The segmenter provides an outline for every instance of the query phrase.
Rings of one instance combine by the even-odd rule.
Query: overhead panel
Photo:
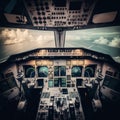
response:
[[[70,30],[86,28],[91,28],[96,27],[107,26],[120,25],[120,19],[119,4],[119,0],[1,0],[0,5],[0,26],[3,27],[27,28],[29,29],[48,30],[55,30],[59,31]]]
[[[86,3],[82,0],[70,0],[72,1],[66,0],[59,0],[61,1],[55,0],[45,0],[39,1],[41,0],[36,0],[28,1],[30,0],[25,0],[25,5],[32,22],[33,26],[44,27],[63,27],[67,27],[82,26],[87,25],[88,22],[90,18],[92,12],[94,8],[95,2],[92,3],[94,4],[90,4],[86,5]]]

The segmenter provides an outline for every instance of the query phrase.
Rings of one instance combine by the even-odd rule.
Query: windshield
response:
[[[81,47],[89,49],[103,53],[108,54],[113,57],[116,61],[120,62],[120,31],[120,26],[113,26],[115,27],[110,27],[96,28],[80,30],[66,31],[65,46],[66,47],[68,48],[73,47]],[[54,32],[52,31],[47,31],[23,29],[4,28],[1,28],[0,31],[0,61],[2,61],[7,58],[11,55],[27,51],[32,50],[38,48],[44,48],[55,47],[54,36]]]
[[[66,34],[66,41],[65,46],[68,47],[81,47],[89,49],[103,53],[108,54],[113,57],[116,61],[120,62],[120,51],[119,53],[120,49],[120,26],[114,26],[112,27],[106,27],[98,28],[88,29],[80,30],[68,31]]]
[[[32,50],[38,48],[55,47],[54,38],[54,32],[52,31],[40,31],[36,30],[22,29],[15,29],[11,28],[11,29],[6,28],[2,28],[1,30],[0,28],[0,61],[2,61],[9,57],[11,55],[27,51]]]

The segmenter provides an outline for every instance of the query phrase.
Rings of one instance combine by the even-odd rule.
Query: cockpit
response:
[[[1,0],[0,5],[0,55],[0,59],[6,54],[7,57],[4,57],[0,63],[0,119],[3,120],[72,120],[104,120],[108,119],[110,120],[119,119],[120,97],[120,63],[114,60],[113,58],[119,58],[120,43],[119,40],[120,20],[119,1],[111,0],[44,0],[13,0],[7,1]],[[46,32],[51,31],[53,32],[53,36],[45,34],[42,38],[42,31]],[[26,29],[32,29],[30,35]],[[96,29],[93,28],[101,28],[96,34]],[[19,51],[22,48],[26,48],[23,52]],[[51,40],[51,38],[54,39],[54,46]],[[46,38],[47,42],[41,44]],[[43,47],[46,43],[49,47]],[[40,43],[42,46],[38,47]],[[93,34],[93,37],[89,36]],[[34,38],[32,35],[33,32]]]
[[[0,83],[1,93],[1,109],[6,108],[7,110],[11,109],[9,103],[14,103],[16,106],[16,117],[23,117],[20,119],[42,120],[49,119],[54,120],[58,119],[62,120],[63,119],[67,120],[72,119],[78,120],[95,119],[95,115],[99,113],[103,118],[103,109],[108,115],[107,111],[109,107],[107,105],[111,104],[119,105],[120,96],[119,95],[119,86],[120,82],[119,79],[120,75],[118,66],[120,65],[114,61],[109,55],[102,54],[97,52],[81,48],[40,48],[42,49],[37,49],[24,53],[17,54],[12,56],[5,62],[1,64],[1,79]],[[7,112],[3,110],[5,113]]]

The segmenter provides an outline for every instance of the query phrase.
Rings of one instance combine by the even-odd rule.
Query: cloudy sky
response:
[[[20,29],[11,29],[5,28],[7,29],[1,29],[0,32],[0,37],[2,44],[7,45],[16,44],[24,42],[36,42],[40,44],[40,46],[43,46],[45,42],[49,41],[47,40],[52,40],[54,39],[53,34],[53,32],[38,31],[36,30]]]
[[[66,32],[66,38],[65,47],[83,47],[97,51],[111,55],[116,60],[120,62],[120,27],[118,26],[114,27],[98,28],[96,28],[83,30],[79,30],[71,31]],[[1,28],[0,31],[0,60],[4,59],[13,54],[19,53],[25,51],[26,51],[37,48],[50,47],[55,47],[54,38],[54,32],[50,31],[42,31],[23,29],[15,29]]]
[[[93,50],[107,54],[111,55],[116,61],[120,62],[120,26],[116,26],[112,27],[109,27],[97,28],[81,30],[71,31],[67,32],[66,37],[66,46],[69,47],[83,47]],[[73,41],[74,39],[74,43]]]
[[[68,32],[68,34],[66,38],[68,40],[73,40],[73,38],[77,40],[84,41],[82,40],[87,41],[91,41],[93,43],[100,44],[113,47],[116,47],[120,48],[120,27],[118,26],[116,27],[112,27],[100,28],[96,28],[84,30],[79,31],[81,30],[72,31]]]

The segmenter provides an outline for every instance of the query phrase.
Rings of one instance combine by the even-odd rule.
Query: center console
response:
[[[76,88],[61,88],[55,87],[57,88],[53,87],[55,88],[48,88],[50,89],[43,88],[42,94],[41,95],[39,104],[37,113],[36,118],[36,120],[48,120],[46,119],[53,120],[57,120],[57,119],[61,120],[63,119],[68,120],[69,118],[73,118],[75,120],[79,119],[84,120],[84,115],[81,103],[81,101],[80,97]]]

